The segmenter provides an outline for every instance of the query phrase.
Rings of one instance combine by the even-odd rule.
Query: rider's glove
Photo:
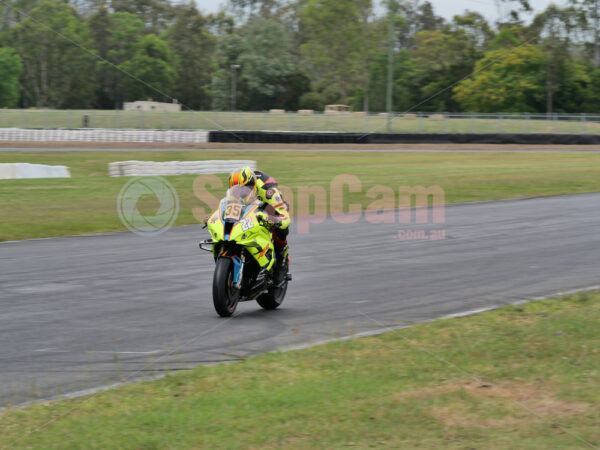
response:
[[[264,226],[269,229],[277,228],[282,223],[276,219],[276,218],[265,213],[260,213],[258,214],[257,215],[257,220]]]

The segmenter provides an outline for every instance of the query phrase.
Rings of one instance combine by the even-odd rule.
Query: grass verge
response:
[[[345,193],[345,203],[359,203],[366,209],[375,201],[366,197],[366,191],[374,186],[381,185],[393,188],[397,196],[398,186],[440,186],[444,189],[446,202],[450,203],[600,191],[600,154],[570,153],[387,153],[251,152],[228,151],[113,152],[0,152],[0,163],[23,162],[70,166],[73,179],[0,180],[0,241],[125,230],[116,211],[117,197],[127,178],[108,178],[108,162],[134,159],[151,161],[223,159],[253,159],[258,161],[259,168],[276,177],[280,183],[296,190],[301,186],[321,186],[327,191],[334,176],[344,174],[355,175],[361,182],[361,192]],[[177,190],[180,200],[180,213],[175,225],[198,224],[193,208],[208,211],[203,202],[193,195],[194,176],[167,177]],[[222,196],[225,188],[212,189],[215,196]]]
[[[136,383],[88,397],[0,412],[0,448],[271,448],[285,445],[291,448],[385,447],[390,448],[581,448],[600,446],[600,364],[600,294],[596,292],[534,302],[469,317],[436,321],[379,336],[326,344],[305,350],[256,356],[236,365],[201,367],[189,372],[170,375],[159,381]]]

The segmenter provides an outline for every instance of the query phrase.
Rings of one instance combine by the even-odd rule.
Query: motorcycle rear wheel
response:
[[[262,295],[257,299],[257,303],[265,310],[274,310],[278,308],[283,302],[286,294],[288,285],[288,281],[284,281],[286,282],[280,287],[269,290],[269,292]]]
[[[236,309],[239,301],[239,292],[233,286],[233,264],[231,259],[223,257],[217,260],[213,281],[213,301],[216,312],[222,317],[228,317],[232,316]]]

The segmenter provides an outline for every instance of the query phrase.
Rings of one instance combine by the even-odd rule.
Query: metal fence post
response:
[[[584,134],[588,133],[587,132],[586,114],[585,113],[581,113],[582,132]]]
[[[503,134],[503,116],[501,113],[498,117],[498,132],[501,134]]]

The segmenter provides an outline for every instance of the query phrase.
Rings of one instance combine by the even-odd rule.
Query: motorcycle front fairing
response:
[[[250,201],[241,199],[248,199],[247,193],[240,193],[240,185],[229,190],[225,198],[221,200],[219,208],[209,219],[207,225],[213,241],[213,254],[216,259],[222,256],[237,256],[227,254],[227,249],[232,244],[244,247],[258,263],[261,267],[270,270],[275,262],[273,245],[270,231],[260,224],[256,215],[259,209],[259,202],[254,198],[250,197]]]

